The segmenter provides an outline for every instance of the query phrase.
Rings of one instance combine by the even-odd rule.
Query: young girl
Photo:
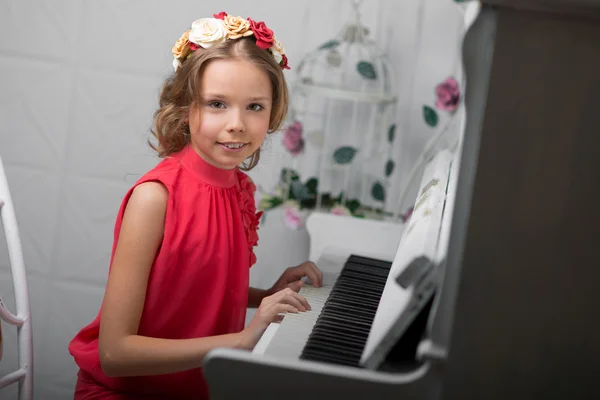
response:
[[[254,203],[255,186],[242,170],[249,170],[257,164],[263,139],[282,125],[288,107],[288,93],[282,70],[288,67],[283,48],[263,22],[229,16],[223,12],[194,22],[173,47],[175,72],[165,83],[160,98],[160,107],[155,113],[153,133],[159,143],[154,147],[164,160],[139,180],[126,194],[117,217],[108,283],[101,309],[95,320],[79,332],[70,344],[69,350],[80,368],[74,399],[135,399],[139,398],[200,399],[209,398],[201,370],[202,360],[209,351],[218,347],[252,349],[266,328],[280,313],[306,311],[310,306],[298,292],[306,275],[319,287],[322,274],[312,262],[287,269],[269,291],[249,288],[249,269],[256,261],[252,248],[256,245],[259,220]],[[258,307],[255,317],[244,330],[246,307]]]

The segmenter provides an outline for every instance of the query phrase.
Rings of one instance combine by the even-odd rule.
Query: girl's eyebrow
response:
[[[249,101],[266,101],[270,100],[270,97],[266,96],[260,96],[256,97],[253,97],[249,98]]]
[[[224,99],[227,97],[223,95],[222,94],[214,93],[206,93],[201,97],[206,98],[213,98]]]
[[[202,97],[206,99],[227,99],[227,96],[217,93],[204,93]],[[267,96],[258,96],[254,97],[250,97],[247,101],[269,101],[271,97]]]

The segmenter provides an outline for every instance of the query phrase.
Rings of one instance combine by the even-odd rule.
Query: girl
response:
[[[288,93],[282,70],[288,67],[283,48],[263,22],[229,16],[225,12],[194,22],[173,47],[175,72],[166,82],[160,95],[160,107],[155,113],[153,133],[159,143],[154,147],[164,160],[144,176],[127,192],[117,216],[109,276],[101,309],[95,320],[79,332],[70,344],[69,350],[80,368],[74,399],[209,398],[200,368],[205,354],[217,347],[252,349],[266,328],[280,313],[306,311],[310,306],[298,293],[305,275],[320,287],[322,274],[313,263],[307,262],[287,270],[269,290],[249,288],[249,268],[256,260],[252,250],[258,239],[256,232],[259,222],[254,203],[255,186],[242,170],[249,170],[257,164],[263,139],[282,125],[288,107]],[[258,307],[255,317],[244,330],[246,307]]]

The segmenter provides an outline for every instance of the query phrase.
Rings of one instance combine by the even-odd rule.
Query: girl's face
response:
[[[192,105],[189,112],[189,122],[192,148],[206,161],[217,168],[231,169],[236,167],[255,152],[262,144],[268,129],[272,105],[272,88],[267,74],[253,64],[241,59],[228,59],[226,60],[213,60],[205,68],[201,85],[201,101]]]

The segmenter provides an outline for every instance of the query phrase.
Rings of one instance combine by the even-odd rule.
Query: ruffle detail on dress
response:
[[[240,186],[240,208],[244,227],[246,235],[249,254],[249,267],[255,264],[257,260],[252,248],[258,244],[258,236],[257,232],[263,212],[256,213],[256,207],[254,195],[256,190],[256,186],[248,177],[245,173],[238,171],[238,178]]]

